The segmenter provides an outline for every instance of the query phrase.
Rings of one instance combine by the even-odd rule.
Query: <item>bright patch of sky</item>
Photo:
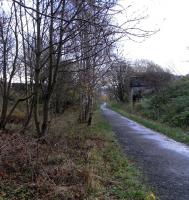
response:
[[[148,15],[148,18],[142,21],[139,26],[146,30],[151,30],[160,29],[160,31],[152,36],[141,43],[134,42],[124,39],[121,40],[119,44],[119,49],[122,53],[123,57],[129,59],[148,59],[153,61],[163,67],[166,67],[178,74],[189,74],[189,49],[186,48],[189,46],[189,25],[188,27],[189,14],[188,10],[189,6],[189,1],[187,0],[147,0],[118,0],[119,4],[125,8],[129,5],[132,5],[125,14],[124,12],[116,16],[118,23],[122,23],[126,19],[126,15],[132,18],[133,13],[145,16]]]

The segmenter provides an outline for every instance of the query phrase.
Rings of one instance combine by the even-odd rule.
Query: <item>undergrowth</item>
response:
[[[27,135],[22,135],[16,132],[6,133],[0,132],[0,200],[36,200],[40,199],[49,200],[70,200],[74,199],[87,200],[112,200],[116,199],[133,200],[155,200],[154,196],[140,181],[140,175],[133,165],[124,156],[115,140],[110,127],[102,118],[99,111],[95,112],[94,121],[91,127],[87,127],[84,125],[79,125],[76,118],[78,111],[70,110],[62,116],[57,117],[52,121],[49,135],[43,140],[39,140]]]

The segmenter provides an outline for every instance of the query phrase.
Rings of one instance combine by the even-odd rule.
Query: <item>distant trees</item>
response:
[[[145,87],[151,88],[150,92],[151,91],[158,91],[166,87],[168,83],[172,80],[173,76],[169,70],[165,69],[151,61],[145,60],[138,60],[134,62],[129,62],[119,61],[113,65],[111,71],[109,72],[110,82],[111,83],[109,89],[110,94],[114,96],[115,99],[122,102],[127,101],[128,101],[130,97],[131,88],[131,83],[133,80],[133,78],[138,79],[138,81],[143,81],[140,83],[147,86]]]
[[[145,60],[139,60],[134,63],[135,68],[135,71],[136,75],[142,76],[145,81],[152,87],[157,91],[167,86],[168,83],[173,79],[173,75],[171,74],[170,70],[162,68],[161,66],[151,61]]]
[[[109,72],[110,80],[110,84],[111,84],[109,89],[112,94],[113,94],[114,98],[118,101],[124,102],[129,100],[130,86],[130,79],[134,74],[134,70],[132,67],[130,62],[119,61],[119,62],[113,64],[110,71]]]

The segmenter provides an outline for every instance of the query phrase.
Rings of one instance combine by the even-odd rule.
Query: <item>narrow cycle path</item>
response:
[[[101,107],[102,113],[106,120],[110,123],[117,138],[122,147],[124,152],[135,162],[137,166],[141,168],[147,178],[149,183],[155,190],[160,200],[189,200],[189,146],[183,144],[175,141],[167,137],[160,133],[156,132],[141,125],[115,112],[108,108],[105,103]]]

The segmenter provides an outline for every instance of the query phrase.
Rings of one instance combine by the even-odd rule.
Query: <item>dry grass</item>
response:
[[[30,136],[22,135],[15,133],[0,133],[0,200],[36,200],[40,199],[49,200],[85,200],[104,200],[108,199],[112,200],[117,199],[140,200],[145,199],[146,193],[142,186],[136,180],[135,172],[127,160],[123,159],[115,142],[111,134],[111,129],[101,119],[99,113],[96,113],[95,121],[91,127],[87,128],[83,125],[77,124],[77,111],[69,110],[62,116],[54,118],[51,124],[50,134],[46,138],[46,142],[42,142]]]
[[[22,125],[26,119],[26,116],[24,112],[17,110],[15,110],[10,117],[8,123],[19,124],[21,123]]]
[[[65,118],[61,116],[53,120],[50,134],[46,139],[47,142],[43,143],[31,137],[12,132],[0,133],[0,199],[12,199],[10,200],[19,199],[84,199],[87,195],[87,191],[89,187],[93,187],[94,183],[91,169],[88,169],[88,166],[83,166],[88,160],[89,154],[89,150],[93,145],[92,140],[85,142],[85,138],[83,136],[84,126],[82,126],[77,129],[78,124],[73,116],[77,116],[75,114],[67,112]]]

